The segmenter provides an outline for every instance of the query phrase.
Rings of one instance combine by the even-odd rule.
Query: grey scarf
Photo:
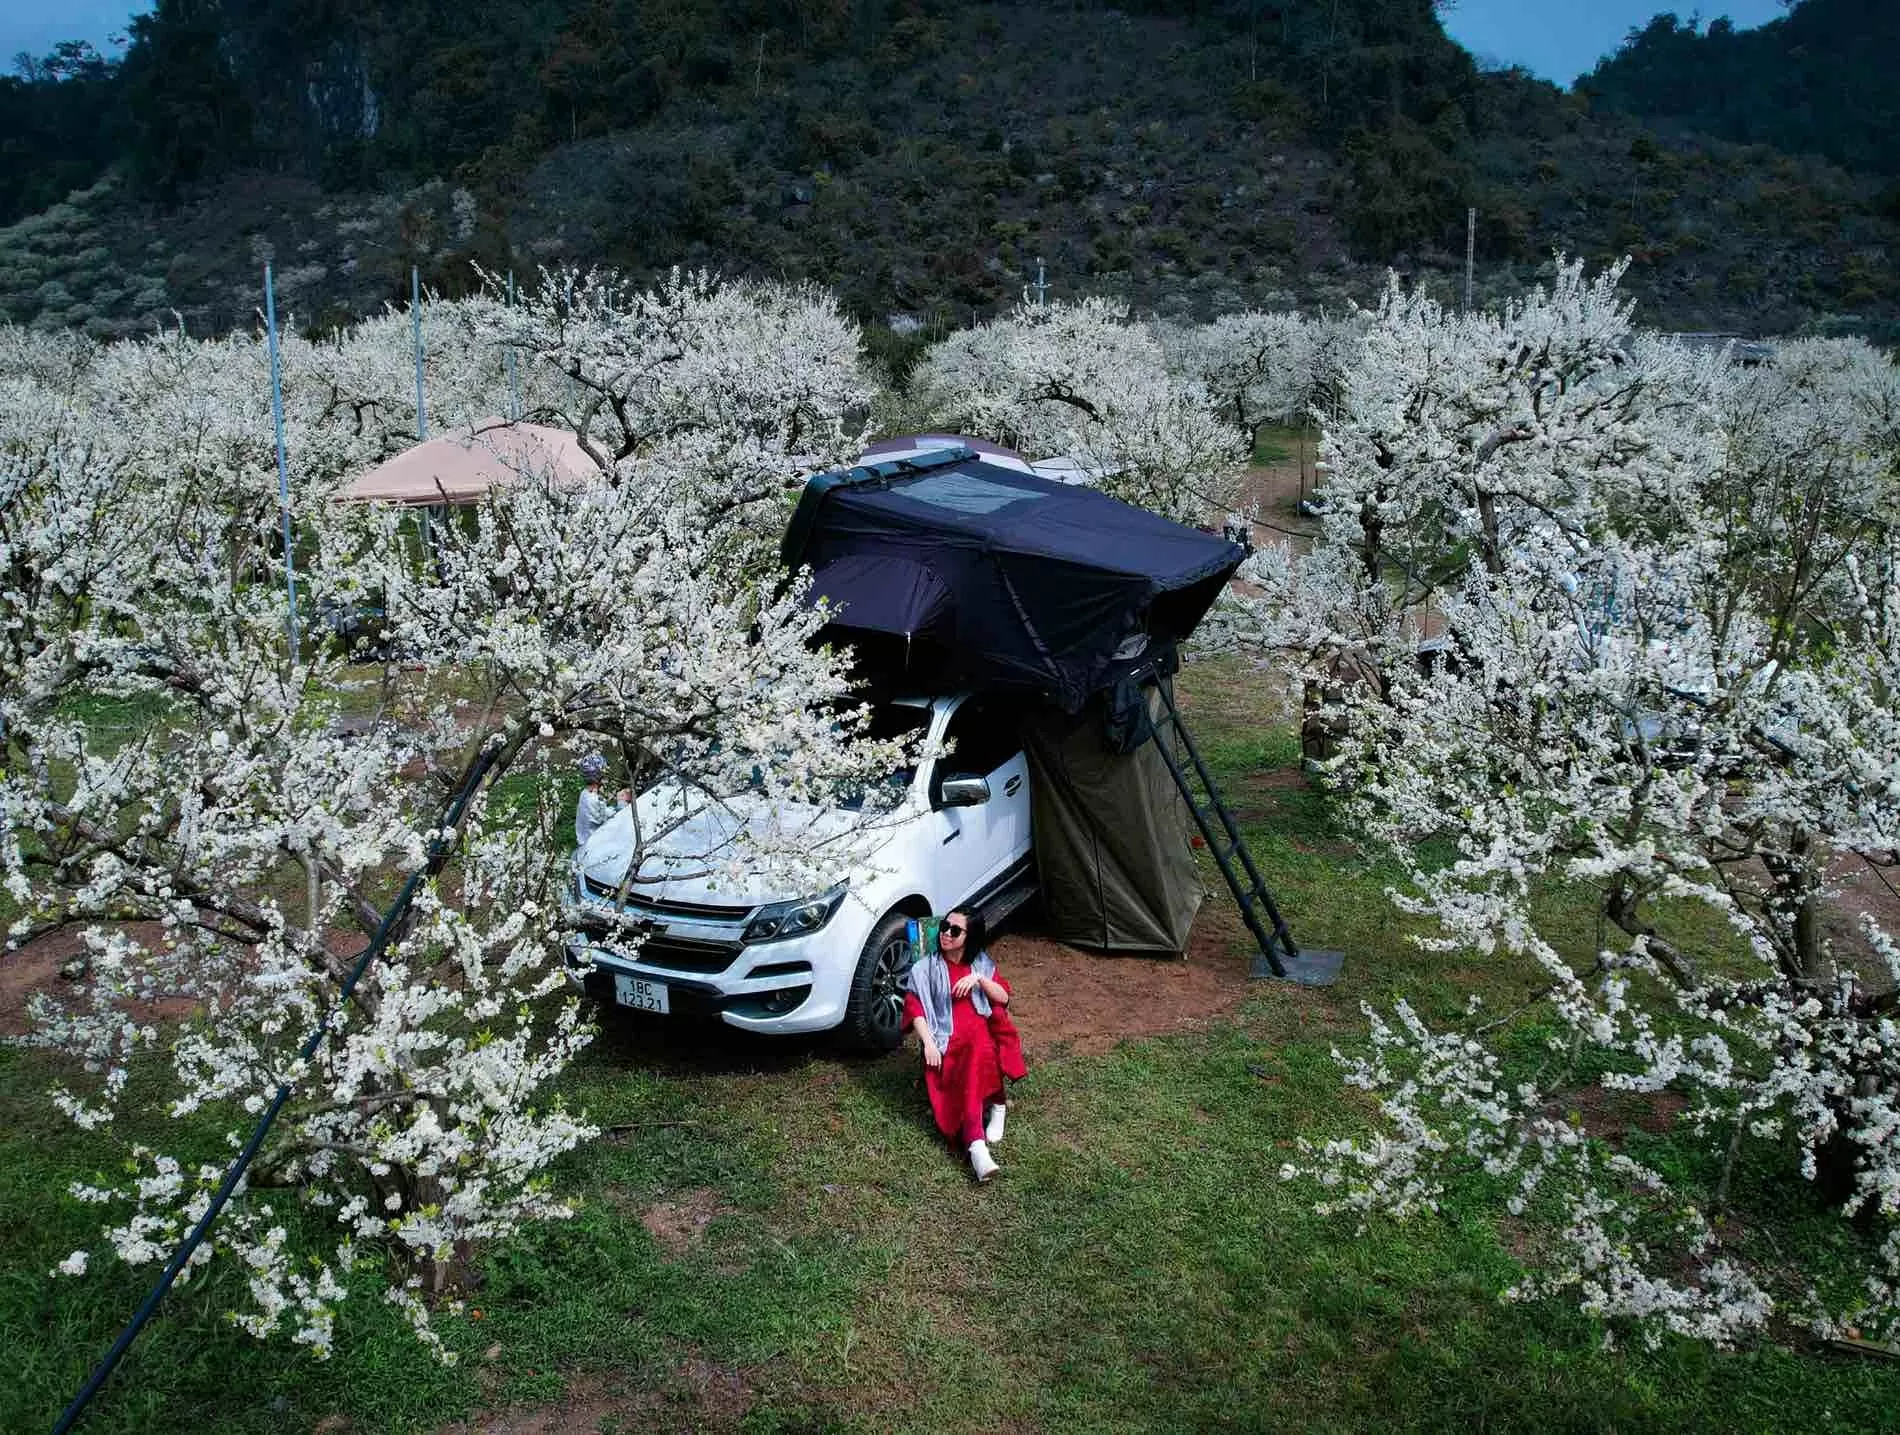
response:
[[[908,987],[923,1007],[928,1028],[939,1052],[946,1051],[952,1029],[952,1001],[947,963],[941,954],[931,954],[914,963],[909,974]],[[986,952],[980,952],[972,961],[971,968],[979,977],[993,978],[997,967]],[[991,1002],[980,986],[972,990],[970,998],[977,1013],[987,1019],[991,1014]]]

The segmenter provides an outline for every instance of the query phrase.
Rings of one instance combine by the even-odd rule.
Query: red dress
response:
[[[967,996],[951,998],[952,1031],[940,1068],[924,1068],[926,1089],[936,1124],[945,1136],[964,1146],[983,1138],[985,1105],[1004,1100],[1003,1076],[1019,1079],[1026,1074],[1019,1035],[1005,1007],[992,1003],[992,1017],[982,1017]],[[925,1013],[916,993],[906,992],[904,1019],[907,1028]],[[971,971],[970,966],[946,961],[951,989]],[[1009,991],[999,974],[992,978]]]

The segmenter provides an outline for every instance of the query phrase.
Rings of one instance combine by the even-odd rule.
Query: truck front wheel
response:
[[[851,1046],[871,1054],[894,1050],[902,1041],[906,983],[913,958],[907,930],[907,917],[901,912],[892,912],[879,923],[865,943],[853,977],[842,1034]]]

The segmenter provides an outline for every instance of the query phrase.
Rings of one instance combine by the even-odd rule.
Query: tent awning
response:
[[[471,431],[448,434],[422,442],[351,480],[337,495],[338,501],[415,506],[441,504],[466,505],[480,502],[493,487],[517,481],[524,476],[548,479],[564,486],[581,484],[596,478],[600,472],[571,431],[539,425],[508,422],[498,417],[479,421]]]
[[[814,606],[821,597],[840,610],[838,619],[854,628],[911,637],[947,627],[952,605],[952,593],[933,571],[923,563],[895,555],[853,554],[834,559],[816,574],[807,598]]]

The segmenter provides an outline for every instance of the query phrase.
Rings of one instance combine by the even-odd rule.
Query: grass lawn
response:
[[[1255,678],[1233,665],[1195,665],[1181,677],[1184,704],[1301,942],[1348,952],[1342,983],[1322,993],[1263,984],[1207,1028],[1041,1061],[1015,1101],[999,1181],[977,1189],[928,1128],[913,1055],[849,1061],[816,1044],[775,1044],[612,1019],[565,1086],[609,1133],[561,1164],[559,1182],[582,1199],[578,1216],[485,1252],[469,1320],[444,1325],[463,1362],[446,1370],[428,1360],[369,1289],[345,1311],[333,1362],[255,1344],[217,1316],[235,1277],[227,1270],[175,1294],[85,1421],[87,1431],[451,1430],[572,1431],[1085,1431],[1208,1430],[1870,1431],[1895,1428],[1900,1367],[1769,1348],[1724,1356],[1684,1343],[1606,1353],[1592,1324],[1562,1307],[1500,1304],[1516,1268],[1482,1189],[1461,1193],[1440,1221],[1364,1231],[1311,1214],[1312,1190],[1275,1179],[1290,1142],[1360,1127],[1364,1112],[1339,1084],[1329,1050],[1359,1040],[1359,1004],[1409,993],[1428,1016],[1449,1013],[1474,989],[1502,999],[1512,986],[1479,966],[1417,953],[1381,893],[1392,877],[1355,857],[1320,794],[1293,778],[1297,744]],[[9,1376],[0,1386],[0,1431],[45,1430],[143,1292],[146,1279],[109,1265],[84,1281],[48,1281],[47,1269],[93,1233],[98,1218],[58,1193],[93,1173],[104,1149],[52,1115],[38,1094],[57,1073],[36,1053],[0,1051],[0,1316]],[[1784,1246],[1828,1248],[1846,1237],[1790,1194]],[[1752,1175],[1764,1192],[1793,1184],[1772,1168]],[[1020,1013],[1034,1063],[1035,1013]]]
[[[1310,463],[1314,456],[1318,441],[1318,431],[1310,426],[1265,424],[1256,431],[1253,450],[1250,461],[1256,465],[1278,464],[1302,460]]]

